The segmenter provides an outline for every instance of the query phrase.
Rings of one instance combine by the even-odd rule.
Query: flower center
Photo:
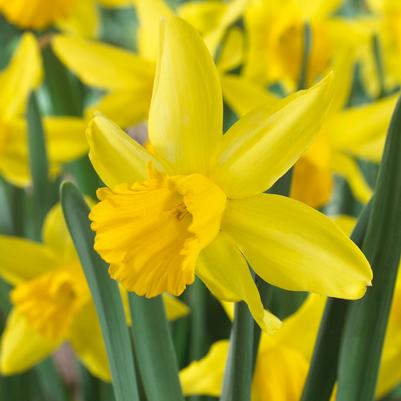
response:
[[[95,248],[110,265],[109,274],[128,290],[150,298],[166,291],[171,294],[178,295],[182,293],[187,285],[193,282],[196,262],[199,252],[211,242],[219,232],[221,219],[225,208],[226,196],[213,182],[203,175],[197,174],[169,177],[154,171],[150,167],[148,180],[140,183],[120,185],[112,189],[102,189],[97,192],[101,202],[94,207],[90,215],[93,229],[96,233]]]
[[[89,293],[81,273],[75,268],[69,266],[45,274],[17,286],[11,293],[11,299],[17,311],[25,316],[32,327],[45,337],[53,339],[57,339],[63,336],[68,329],[76,311],[88,300]]]

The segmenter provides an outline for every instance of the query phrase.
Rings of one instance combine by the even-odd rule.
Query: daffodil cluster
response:
[[[9,401],[46,400],[185,401],[185,397],[204,396],[222,401],[394,401],[401,388],[401,288],[398,271],[401,247],[399,200],[401,196],[401,105],[397,101],[401,84],[401,2],[389,0],[0,0],[0,376],[0,391]]]

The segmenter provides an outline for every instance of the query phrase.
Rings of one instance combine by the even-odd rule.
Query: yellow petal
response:
[[[69,340],[76,354],[88,370],[95,376],[105,381],[109,382],[111,379],[107,355],[100,327],[93,302],[89,302],[83,307],[75,317],[71,325],[69,336]]]
[[[134,0],[139,22],[139,26],[137,34],[137,41],[140,54],[147,59],[154,61],[157,57],[159,45],[159,25],[162,19],[173,15],[173,13],[168,6],[165,0]]]
[[[0,12],[6,16],[8,20],[20,27],[25,28],[31,28],[42,29],[56,21],[59,18],[67,16],[71,12],[73,4],[73,0],[57,0],[50,2],[45,2],[42,0],[32,0],[28,1],[24,0],[15,0],[11,1],[5,0],[0,0]]]
[[[212,59],[202,40],[196,31],[184,21],[173,17],[162,23],[162,44],[157,66],[157,71],[149,116],[149,136],[156,153],[160,155],[174,166],[174,172],[181,174],[187,174],[193,172],[206,173],[209,167],[210,155],[221,141],[222,135],[222,97],[219,79]]]
[[[15,285],[27,280],[34,278],[55,268],[58,264],[57,254],[54,253],[52,249],[42,244],[25,239],[7,236],[0,236],[0,274],[2,278],[11,284]]]
[[[132,183],[143,180],[147,175],[147,163],[150,162],[159,170],[164,170],[159,162],[143,147],[122,130],[115,124],[101,115],[96,115],[91,121],[87,130],[87,136],[90,148],[89,157],[96,171],[106,185],[112,188],[121,183]]]
[[[266,190],[292,166],[312,142],[320,127],[330,103],[332,91],[332,74],[310,89],[298,93],[284,100],[272,110],[271,104],[260,106],[246,115],[230,128],[224,137],[221,151],[214,166],[212,176],[231,198],[241,198],[257,194]]]
[[[367,183],[356,162],[350,157],[344,154],[338,153],[334,155],[332,162],[332,167],[335,173],[343,177],[347,180],[354,195],[357,199],[363,203],[367,203],[372,195],[372,190]]]
[[[178,319],[187,315],[191,312],[189,308],[186,304],[175,297],[172,296],[168,294],[163,294],[163,299],[166,312],[166,313],[168,320],[172,321]]]
[[[31,91],[39,86],[42,76],[42,68],[39,48],[35,38],[32,34],[26,32],[23,36],[10,62],[6,68],[0,72],[0,114],[3,119],[9,119],[17,116],[25,110],[26,104]]]
[[[300,400],[305,380],[308,370],[308,362],[301,354],[289,348],[275,346],[259,353],[256,366],[252,388],[252,392],[257,400],[291,401]]]
[[[136,0],[97,0],[102,6],[111,8],[124,7],[130,6]]]
[[[88,151],[88,145],[85,133],[86,125],[84,120],[79,118],[71,117],[65,117],[48,117],[44,118],[44,125],[46,136],[46,145],[50,162],[58,165],[62,163],[69,162],[82,156]]]
[[[138,89],[147,86],[152,82],[154,74],[154,69],[153,65],[134,53],[113,46],[66,35],[56,35],[52,41],[53,48],[59,58],[86,84],[101,88],[115,90],[126,90],[130,88]]]
[[[49,340],[30,328],[25,318],[13,310],[7,320],[6,327],[1,341],[0,364],[0,369],[2,374],[7,375],[19,373],[27,370],[43,360],[53,352],[60,346],[61,342]]]
[[[243,54],[244,40],[243,35],[240,29],[235,27],[230,30],[224,43],[218,61],[218,69],[223,72],[225,71],[229,71],[237,67],[241,64],[243,58]]]
[[[348,299],[357,299],[362,297],[366,290],[366,286],[371,284],[372,272],[368,262],[357,246],[327,217],[302,203],[283,196],[263,194],[255,197],[228,202],[225,216],[221,228],[233,237],[257,274],[267,282],[279,287],[289,290],[314,292],[319,294]]]
[[[64,32],[87,38],[95,37],[99,30],[99,21],[100,13],[97,7],[97,0],[83,0],[79,1],[74,1],[71,13],[67,16],[57,21],[57,27]]]
[[[389,124],[398,96],[398,94],[373,103],[348,109],[338,114],[327,123],[327,134],[335,147],[340,150],[345,151],[359,157],[367,159],[376,162],[380,161]]]
[[[284,320],[281,329],[275,336],[270,338],[270,340],[274,345],[295,350],[302,355],[308,362],[311,358],[322,315],[324,310],[325,304],[327,298],[314,294],[308,295],[308,297],[297,311]],[[294,335],[295,332],[303,333],[300,335]]]
[[[280,321],[270,313],[264,309],[259,293],[251,274],[248,266],[243,256],[238,248],[230,238],[221,232],[220,234],[208,247],[203,250],[199,258],[196,273],[218,299],[228,301],[242,301],[246,302],[255,320],[265,332],[272,333],[280,327]]]
[[[333,221],[342,229],[347,236],[351,236],[351,234],[356,224],[357,220],[355,217],[353,217],[346,215],[339,215],[332,217]]]
[[[281,100],[258,85],[243,78],[236,75],[225,74],[221,78],[222,88],[225,101],[239,117],[249,112],[259,106],[271,103],[273,109],[276,104],[281,106]]]
[[[91,118],[96,112],[100,112],[122,127],[131,127],[147,120],[150,104],[152,89],[152,82],[150,82],[148,87],[145,86],[141,88],[124,91],[113,91],[105,95],[97,102],[86,109],[86,115]],[[131,105],[136,105],[133,107],[126,107]]]
[[[180,371],[180,379],[184,395],[207,395],[216,397],[220,396],[222,387],[224,371],[229,349],[229,342],[226,340],[222,340],[213,344],[205,357],[198,361],[194,361],[188,366]]]
[[[66,264],[72,260],[77,261],[78,257],[77,255],[65,222],[61,206],[62,205],[58,203],[48,212],[43,225],[42,235],[44,243],[57,255],[59,265]]]
[[[21,187],[29,185],[31,179],[30,174],[29,166],[27,157],[23,157],[18,155],[10,154],[3,154],[0,160],[0,171],[3,176],[9,181],[15,185]]]

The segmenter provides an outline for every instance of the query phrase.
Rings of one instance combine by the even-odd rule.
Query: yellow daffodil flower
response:
[[[43,232],[44,243],[42,244],[16,237],[0,236],[0,276],[14,287],[10,295],[13,308],[7,321],[0,348],[0,373],[7,375],[25,371],[51,354],[64,342],[68,341],[84,365],[95,375],[104,380],[110,380],[107,358],[100,329],[93,302],[77,255],[64,222],[61,208],[58,204],[49,213],[45,221]],[[173,320],[188,314],[188,307],[167,294],[164,298],[168,319]],[[129,324],[130,316],[127,299],[123,298]]]
[[[305,83],[308,87],[331,66],[339,47],[348,46],[353,46],[357,55],[361,48],[371,39],[372,33],[362,21],[351,21],[331,16],[342,6],[343,0],[311,0],[307,2],[299,0],[251,0],[244,14],[245,29],[247,36],[247,50],[245,59],[244,74],[247,79],[263,85],[280,82],[291,92],[296,88],[300,79],[304,61],[305,30],[309,28],[311,37],[310,44],[311,46],[306,64],[306,76]]]
[[[59,24],[69,31],[89,34],[93,34],[97,27],[97,14],[96,5],[100,4],[107,7],[121,6],[130,4],[133,0],[11,0],[0,0],[0,13],[4,15],[8,21],[22,28],[26,28],[43,29],[54,24]]]
[[[53,40],[53,48],[59,57],[82,81],[91,86],[104,89],[109,92],[98,102],[87,110],[87,114],[92,116],[94,110],[100,111],[114,120],[119,126],[130,127],[147,120],[149,109],[155,72],[155,64],[158,46],[158,26],[161,18],[172,16],[173,12],[163,0],[134,0],[140,24],[138,30],[138,53],[134,53],[112,46],[67,35],[57,35]],[[212,54],[217,53],[217,47],[227,29],[240,15],[246,4],[246,0],[236,0],[229,2],[213,1],[186,3],[178,9],[177,13],[192,23],[202,34]],[[219,70],[222,75],[239,65],[241,58],[242,37],[237,29],[228,35],[226,43],[219,57]],[[235,97],[236,81],[232,78],[223,82],[224,95],[227,89],[227,96],[229,101]]]
[[[247,260],[258,275],[274,285],[291,290],[305,290],[333,296],[354,299],[362,297],[372,278],[372,272],[363,254],[329,219],[306,205],[284,197],[262,193],[286,172],[312,142],[328,108],[332,94],[332,76],[312,88],[285,99],[273,109],[269,103],[247,114],[222,135],[222,95],[217,71],[209,52],[197,32],[183,20],[172,17],[162,24],[160,50],[149,118],[149,136],[153,153],[149,152],[108,119],[100,115],[94,117],[87,131],[90,148],[89,156],[97,172],[108,187],[97,191],[100,202],[91,211],[92,228],[96,233],[95,248],[110,265],[110,275],[130,291],[149,297],[165,292],[180,295],[197,274],[219,299],[234,301],[245,300],[258,324],[264,329],[277,326],[277,322],[265,312],[247,264]]]
[[[42,68],[39,47],[33,35],[28,33],[23,35],[18,47],[7,67],[0,71],[0,174],[15,184],[22,186],[30,183],[30,175],[28,157],[27,130],[27,123],[24,115],[30,93],[40,85],[42,74]],[[44,124],[47,149],[51,173],[57,173],[62,163],[73,160],[86,152],[87,146],[84,134],[85,124],[82,119],[71,117],[44,117]]]
[[[284,320],[280,330],[275,336],[267,336],[262,334],[252,386],[252,401],[300,401],[315,342],[326,299],[320,296],[310,295],[306,301],[296,313]],[[181,383],[185,395],[207,395],[217,397],[221,395],[225,365],[227,360],[229,345],[229,340],[222,340],[212,345],[207,355],[199,361],[194,361],[180,372]],[[401,304],[401,287],[398,283],[395,294],[384,346],[376,395],[378,399],[386,395],[401,382],[401,371],[398,364],[401,353],[401,321],[399,317]],[[335,400],[335,393],[331,399]]]

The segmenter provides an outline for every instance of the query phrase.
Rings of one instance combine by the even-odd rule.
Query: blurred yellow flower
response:
[[[134,0],[139,20],[139,26],[137,35],[138,54],[99,42],[90,41],[70,35],[56,35],[53,41],[53,48],[58,56],[82,81],[91,86],[107,90],[107,94],[87,110],[87,115],[92,116],[94,111],[99,111],[113,119],[119,126],[130,127],[147,120],[152,92],[155,70],[155,64],[159,40],[158,29],[159,23],[162,18],[172,16],[173,12],[163,0]],[[235,0],[230,2],[219,1],[207,2],[189,2],[178,8],[177,13],[189,21],[200,31],[212,54],[216,54],[220,43],[229,26],[239,18],[247,0]],[[228,36],[218,59],[219,70],[223,74],[239,65],[242,60],[242,38],[238,29],[234,29]],[[228,100],[236,96],[235,88],[231,88],[237,80],[233,78],[223,82],[223,90],[227,92]],[[135,103],[135,107],[130,106]]]
[[[267,336],[262,334],[252,385],[252,401],[300,401],[311,358],[326,298],[311,294],[298,311],[283,321],[280,331],[275,336]],[[217,397],[221,395],[224,371],[228,354],[229,340],[222,340],[212,345],[207,355],[199,361],[194,361],[180,372],[181,383],[185,395],[208,395]],[[398,362],[401,355],[401,321],[399,317],[401,304],[401,287],[398,283],[395,294],[389,321],[389,327],[386,335],[376,394],[378,399],[386,395],[397,386],[401,379],[401,371],[398,366]],[[335,400],[335,390],[331,399]]]
[[[87,131],[90,145],[90,160],[108,188],[99,190],[100,203],[95,206],[90,215],[96,235],[95,248],[110,265],[110,274],[129,290],[151,297],[166,291],[178,296],[192,282],[196,273],[219,299],[234,301],[245,300],[258,324],[265,330],[277,326],[277,321],[265,312],[247,263],[266,281],[288,290],[305,290],[333,296],[354,299],[362,297],[372,278],[372,273],[368,263],[357,247],[326,217],[303,204],[285,197],[263,194],[273,183],[289,169],[312,142],[328,109],[332,95],[332,75],[310,89],[284,99],[273,107],[269,104],[260,107],[247,114],[222,135],[222,97],[218,74],[211,57],[201,38],[192,27],[179,18],[172,17],[162,24],[160,52],[149,118],[149,136],[154,154],[150,153],[109,120],[101,115],[94,117]]]
[[[1,342],[0,355],[0,370],[3,375],[13,374],[27,370],[55,351],[64,341],[68,341],[84,365],[95,375],[104,380],[110,380],[107,357],[96,313],[81,266],[63,219],[61,207],[57,205],[47,215],[43,230],[43,244],[20,238],[0,235],[0,276],[7,282],[14,286],[10,294],[11,301],[14,307],[8,318]],[[188,314],[188,308],[179,301],[165,294],[164,298],[168,319],[173,320]],[[128,302],[123,293],[123,303],[126,310],[127,322],[131,323]]]
[[[0,71],[0,174],[15,184],[21,186],[29,184],[30,176],[28,156],[27,129],[25,114],[28,98],[31,92],[40,86],[42,75],[42,67],[39,47],[33,35],[28,33],[23,35],[17,48],[8,66]],[[86,152],[87,145],[84,133],[85,125],[83,119],[71,117],[45,117],[43,121],[45,130],[47,149],[51,174],[58,172],[62,163],[73,160]]]

